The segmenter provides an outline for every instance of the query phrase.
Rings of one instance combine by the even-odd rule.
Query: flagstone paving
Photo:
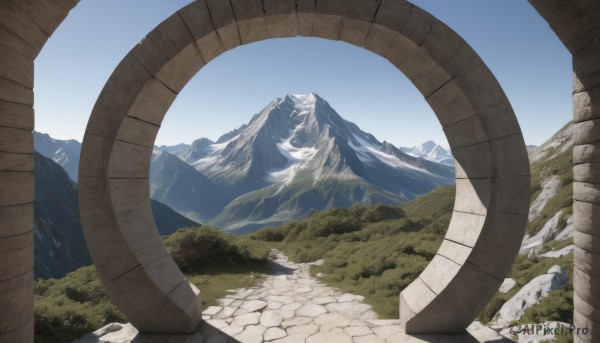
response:
[[[327,286],[309,275],[311,265],[322,263],[292,263],[282,252],[273,250],[273,275],[266,276],[260,286],[254,288],[233,290],[223,299],[219,300],[219,305],[206,308],[203,313],[204,322],[196,333],[191,335],[141,335],[129,324],[111,324],[81,339],[77,343],[105,342],[109,343],[133,342],[152,343],[157,342],[196,343],[226,343],[230,342],[253,343],[321,343],[325,342],[346,343],[439,342],[513,342],[502,337],[495,331],[476,322],[468,328],[469,333],[460,335],[406,335],[398,320],[380,320],[370,306],[363,303],[363,296],[346,293]]]

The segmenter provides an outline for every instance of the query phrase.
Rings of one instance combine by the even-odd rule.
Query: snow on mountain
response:
[[[454,181],[453,168],[408,155],[387,142],[381,143],[372,135],[363,131],[355,124],[344,119],[323,99],[316,94],[292,94],[272,101],[246,124],[221,137],[215,143],[202,138],[177,155],[208,178],[229,197],[235,199],[212,222],[224,228],[239,227],[239,222],[264,223],[275,216],[280,222],[301,217],[311,209],[321,210],[332,207],[346,207],[358,202],[370,203],[377,202],[396,204],[409,200],[426,193],[437,187]]]
[[[55,139],[46,134],[34,131],[34,150],[41,154],[43,156],[52,160],[64,168],[71,179],[76,182],[78,181],[79,158],[81,150],[81,143],[75,140],[63,140]]]
[[[435,162],[451,166],[454,167],[454,160],[452,154],[447,150],[433,141],[430,140],[420,145],[411,148],[405,147],[401,147],[400,149],[407,154],[415,157],[419,157]]]

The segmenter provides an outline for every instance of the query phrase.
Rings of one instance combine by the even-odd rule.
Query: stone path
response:
[[[405,334],[398,320],[379,320],[370,305],[362,303],[364,297],[342,292],[321,283],[309,275],[310,266],[316,263],[298,264],[290,262],[284,254],[274,250],[273,275],[268,275],[259,287],[235,290],[219,301],[219,306],[208,307],[203,313],[204,322],[195,335],[140,335],[131,325],[111,324],[81,339],[76,343],[108,342],[112,343],[131,342],[153,343],[158,342],[205,343],[226,343],[230,342],[253,343],[322,343],[326,342],[345,343],[440,342],[513,342],[498,335],[495,331],[476,322],[469,329],[470,334],[458,335],[427,335],[409,336]]]

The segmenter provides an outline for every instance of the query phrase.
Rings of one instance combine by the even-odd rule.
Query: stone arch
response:
[[[520,245],[527,219],[530,196],[530,171],[525,145],[513,110],[495,78],[478,56],[455,32],[429,14],[405,0],[230,0],[200,0],[186,6],[159,25],[123,59],[104,87],[93,110],[84,138],[79,175],[80,206],[86,239],[99,274],[111,298],[141,332],[188,332],[194,330],[201,317],[199,291],[186,280],[166,251],[156,231],[150,209],[148,176],[153,144],[164,116],[179,92],[201,67],[227,50],[260,40],[301,35],[344,41],[367,49],[387,59],[406,75],[424,96],[441,122],[456,159],[456,202],[448,232],[438,252],[424,272],[400,296],[400,318],[408,333],[462,332],[485,307],[509,272]]]

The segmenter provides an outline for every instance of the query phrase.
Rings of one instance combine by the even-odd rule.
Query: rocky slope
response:
[[[52,160],[64,168],[64,169],[73,181],[77,182],[78,178],[78,172],[81,147],[81,143],[75,140],[61,140],[53,138],[46,134],[34,131],[34,150],[40,154]]]

